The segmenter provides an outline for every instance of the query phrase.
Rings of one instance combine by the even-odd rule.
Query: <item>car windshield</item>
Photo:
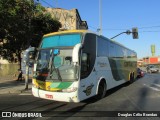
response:
[[[159,68],[156,66],[150,66],[150,68]]]

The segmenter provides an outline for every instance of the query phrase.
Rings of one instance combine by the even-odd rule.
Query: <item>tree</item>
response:
[[[52,18],[50,13],[47,13],[47,12],[44,7],[39,4],[35,3],[34,0],[0,0],[0,17],[1,15],[0,22],[0,42],[4,41],[3,42],[3,45],[0,45],[0,55],[5,59],[10,60],[8,61],[13,61],[13,57],[15,56],[17,57],[19,62],[21,63],[21,52],[30,46],[38,47],[40,41],[43,35],[47,33],[52,32],[58,31],[58,30],[61,26],[60,22]]]

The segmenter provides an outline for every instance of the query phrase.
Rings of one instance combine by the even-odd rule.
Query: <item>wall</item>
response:
[[[18,74],[19,65],[17,64],[0,64],[0,77],[6,76],[9,75],[14,75],[15,73]]]
[[[61,29],[70,29],[71,30],[76,29],[76,13],[74,9],[70,10],[61,9],[59,8],[60,9],[46,8],[48,12],[50,12],[54,18],[61,22],[62,26]]]
[[[88,26],[86,21],[82,21],[78,11],[77,9],[66,10],[61,8],[46,8],[47,11],[51,13],[52,17],[58,20],[62,25],[63,26],[59,29],[69,30],[82,29],[88,29]]]

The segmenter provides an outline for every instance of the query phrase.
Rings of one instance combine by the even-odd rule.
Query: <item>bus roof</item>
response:
[[[60,31],[47,34],[46,34],[42,37],[48,37],[49,36],[61,34],[74,33],[82,33],[91,32],[87,30],[66,30],[64,31]]]

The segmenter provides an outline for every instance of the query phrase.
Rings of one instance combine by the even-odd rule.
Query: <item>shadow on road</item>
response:
[[[137,103],[138,106],[139,104],[139,106],[143,112],[144,111],[146,110],[146,106],[149,104],[148,101],[153,98],[148,97],[152,94],[153,91],[151,90],[156,90],[157,86],[155,85],[159,84],[160,81],[156,78],[157,79],[153,79],[155,80],[149,84],[147,88],[147,86],[145,86],[139,90],[139,95],[138,93],[139,99]]]
[[[13,87],[17,86],[17,87],[25,84],[25,83],[24,79],[23,81],[19,81],[13,80],[15,81],[9,81],[1,83],[0,84],[0,89],[10,88]],[[28,83],[30,84],[32,81],[32,79],[29,79]]]
[[[147,80],[149,79],[138,79],[135,81],[133,82],[138,82],[140,81],[142,83],[140,87],[140,88],[135,89],[135,90],[131,88],[132,91],[129,92],[132,92],[128,94],[126,93],[128,92],[124,93],[124,97],[127,99],[118,107],[121,108],[125,108],[124,111],[128,110],[135,111],[139,111],[141,112],[151,110],[149,111],[153,111],[154,108],[149,108],[150,102],[152,99],[151,95],[154,96],[155,90],[159,89],[160,91],[160,82],[159,78],[158,78],[154,76],[150,75],[151,79],[148,80],[152,80],[150,81]],[[110,95],[112,94],[126,85],[127,87],[127,84],[123,84],[125,85],[119,86],[116,88],[110,91],[112,92],[108,94]],[[119,111],[121,110],[117,108],[115,111]],[[154,75],[156,75],[155,73]]]

